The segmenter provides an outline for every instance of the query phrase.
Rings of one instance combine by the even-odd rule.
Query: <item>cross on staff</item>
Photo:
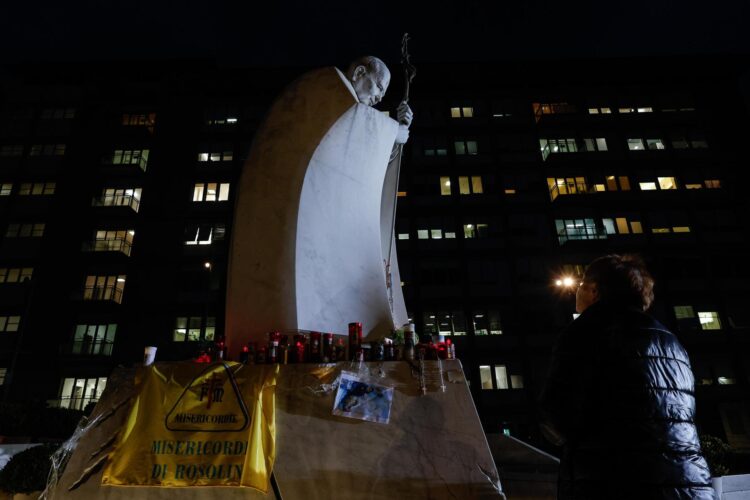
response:
[[[386,283],[389,294],[389,303],[392,315],[394,311],[393,294],[393,285],[391,271],[391,262],[395,233],[396,210],[400,175],[401,160],[403,148],[403,144],[398,144],[396,154],[392,157],[397,161],[396,170],[396,180],[394,188],[393,205],[393,211],[388,253],[388,257],[386,261]],[[404,71],[405,85],[402,103],[408,103],[411,83],[416,73],[416,68],[410,63],[410,55],[408,49],[408,42],[410,38],[408,33],[404,33],[401,42],[401,61]]]

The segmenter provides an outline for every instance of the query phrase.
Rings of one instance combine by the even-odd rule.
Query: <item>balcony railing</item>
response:
[[[86,242],[85,241],[82,247],[83,251],[106,252],[121,252],[127,256],[130,256],[132,245],[129,241],[121,238],[116,238],[114,239],[102,239]]]

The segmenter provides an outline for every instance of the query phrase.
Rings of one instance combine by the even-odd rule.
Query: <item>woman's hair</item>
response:
[[[583,282],[595,284],[598,292],[599,300],[639,307],[645,311],[649,308],[654,298],[653,291],[654,281],[647,269],[643,260],[637,255],[623,255],[611,254],[596,259],[588,265],[584,274]]]

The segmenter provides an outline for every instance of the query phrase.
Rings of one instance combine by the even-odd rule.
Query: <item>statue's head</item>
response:
[[[369,106],[373,106],[380,102],[384,96],[390,82],[390,72],[383,61],[373,56],[366,56],[356,60],[350,64],[346,74],[347,77],[352,84],[356,94],[360,102]]]

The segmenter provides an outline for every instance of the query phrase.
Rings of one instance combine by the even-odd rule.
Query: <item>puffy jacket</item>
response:
[[[694,379],[687,354],[675,336],[656,320],[639,310],[598,302],[588,308],[560,334],[550,365],[550,373],[540,401],[542,430],[553,443],[563,446],[558,487],[558,499],[715,499],[710,472],[702,454],[694,421],[695,411]]]

